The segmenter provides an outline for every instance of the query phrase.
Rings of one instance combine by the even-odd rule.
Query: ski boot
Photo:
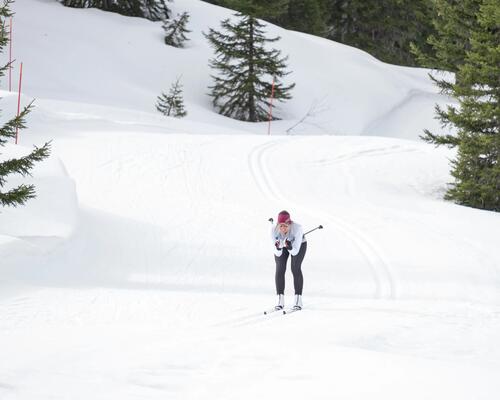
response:
[[[278,303],[275,307],[275,310],[282,310],[284,307],[284,295],[282,294],[280,294],[278,299]]]
[[[302,301],[302,295],[295,295],[294,304],[293,309],[296,310],[301,310],[303,306]]]

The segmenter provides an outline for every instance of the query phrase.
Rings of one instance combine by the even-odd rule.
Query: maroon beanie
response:
[[[283,210],[278,215],[278,224],[284,224],[282,223],[288,224],[292,222],[290,218],[290,214],[287,211]]]

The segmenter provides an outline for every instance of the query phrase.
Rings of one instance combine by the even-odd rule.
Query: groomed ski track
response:
[[[319,223],[324,224],[327,230],[326,235],[330,229],[340,230],[343,235],[351,240],[358,250],[360,262],[367,264],[372,274],[375,287],[373,297],[381,299],[391,299],[396,297],[396,285],[388,262],[372,239],[366,237],[361,230],[355,228],[352,222],[343,219],[339,216],[334,215],[332,211],[321,209],[311,196],[309,204],[299,204],[294,198],[294,192],[301,191],[301,185],[296,183],[293,176],[280,180],[278,176],[273,177],[268,161],[274,156],[273,170],[279,174],[285,175],[289,173],[289,163],[294,162],[286,157],[286,142],[291,140],[300,141],[302,138],[291,138],[272,139],[255,147],[249,154],[249,165],[256,183],[263,195],[274,205],[275,209],[287,207],[296,213],[310,216],[310,220],[315,220]],[[336,180],[345,180],[347,189],[351,179],[347,168],[343,167],[341,176],[331,176]],[[348,159],[357,156],[363,156],[363,153],[357,153],[351,157],[337,156],[337,160]],[[351,196],[354,208],[360,200]],[[318,185],[329,185],[331,182],[317,182]],[[335,247],[334,242],[331,247]],[[288,193],[287,197],[284,193]]]

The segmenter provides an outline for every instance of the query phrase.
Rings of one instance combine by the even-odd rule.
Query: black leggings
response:
[[[301,265],[307,249],[307,242],[302,242],[299,252],[296,256],[291,256],[291,268],[294,279],[294,287],[296,295],[302,295],[303,285],[303,275],[301,269]],[[275,280],[277,295],[284,294],[285,286],[285,275],[287,262],[290,252],[285,248],[284,248],[280,257],[275,256],[276,268]]]

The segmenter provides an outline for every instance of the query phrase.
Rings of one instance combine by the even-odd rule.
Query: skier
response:
[[[294,285],[295,293],[293,310],[302,310],[302,300],[303,278],[301,267],[307,248],[307,243],[301,226],[290,219],[290,214],[284,210],[278,214],[277,224],[273,225],[271,235],[274,247],[274,255],[276,266],[275,282],[278,299],[278,304],[274,309],[279,310],[284,309],[284,300],[285,278],[286,266],[289,255],[291,255],[291,268],[294,279]]]

